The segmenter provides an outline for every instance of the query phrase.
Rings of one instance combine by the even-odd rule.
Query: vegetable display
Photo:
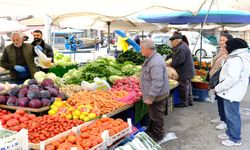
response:
[[[161,44],[163,45],[157,45],[156,48],[157,52],[162,55],[166,55],[167,56],[166,59],[171,58],[172,52],[171,48],[167,45],[165,44]]]
[[[83,81],[89,82],[93,82],[94,78],[98,77],[103,79],[104,78],[108,79],[112,76],[120,76],[118,77],[125,76],[138,75],[141,69],[141,67],[140,66],[136,66],[133,62],[128,61],[122,64],[117,63],[115,59],[113,58],[98,58],[98,59],[92,62],[90,62],[82,67],[77,68],[79,69],[75,69],[69,70],[69,72],[65,74],[64,74],[63,78],[67,85],[68,84],[79,84]],[[107,80],[111,83],[114,81]]]
[[[140,88],[139,81],[139,80],[134,77],[125,77],[125,78],[118,80],[116,80],[112,88],[112,90],[124,90],[130,93],[131,94],[126,97],[122,97],[124,98],[119,99],[119,101],[124,102],[128,104],[131,104],[141,99],[142,95]]]
[[[129,50],[125,52],[120,54],[117,59],[117,62],[121,64],[125,63],[126,61],[130,61],[136,64],[136,65],[140,65],[143,64],[143,63],[145,59],[145,57],[140,54],[142,53],[138,53],[132,50]]]
[[[105,118],[101,118],[87,126],[83,126],[80,131],[80,134],[75,134],[77,133],[72,132],[68,135],[58,140],[53,142],[46,146],[45,150],[49,150],[66,149],[76,148],[79,150],[85,150],[90,149],[94,147],[103,142],[103,139],[101,138],[101,134],[104,130],[108,130],[110,136],[114,135],[129,127],[128,123],[127,123],[120,119]]]
[[[126,103],[120,102],[119,103],[116,99],[122,98],[127,96],[128,94],[128,92],[124,91],[113,91],[110,90],[106,91],[81,91],[72,95],[72,96],[68,98],[67,102],[72,106],[75,106],[83,104],[86,105],[90,104],[93,107],[99,108],[101,114],[106,114],[111,112],[117,109],[126,105]]]
[[[70,120],[58,117],[45,115],[41,117],[37,117],[33,114],[28,114],[22,110],[18,110],[13,114],[11,114],[0,116],[0,118],[4,128],[10,129],[10,130],[18,132],[19,131],[23,128],[27,129],[28,131],[29,142],[34,143],[38,143],[54,136],[58,134],[68,130],[75,126],[82,124],[83,122],[79,120]]]
[[[64,99],[68,99],[64,93],[60,92],[58,87],[55,85],[53,80],[51,79],[45,79],[40,83],[35,79],[30,79],[27,84],[21,87],[17,87],[13,88],[9,91],[7,96],[0,96],[0,100],[1,104],[5,104],[13,106],[27,107],[34,108],[38,108],[42,107],[47,106],[54,102],[55,97],[60,97]]]

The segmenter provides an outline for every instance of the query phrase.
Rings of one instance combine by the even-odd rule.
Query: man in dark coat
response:
[[[0,66],[6,69],[11,71],[10,73],[13,79],[20,83],[25,80],[29,78],[34,77],[34,75],[37,70],[36,66],[34,62],[34,47],[31,45],[27,43],[23,43],[23,37],[21,33],[17,32],[13,32],[11,35],[11,40],[14,42],[6,47],[4,51],[1,59]]]
[[[179,76],[179,81],[180,85],[179,89],[181,102],[180,107],[187,107],[188,105],[192,106],[193,105],[192,88],[191,84],[191,80],[195,74],[194,70],[194,66],[191,52],[188,46],[182,40],[182,35],[180,34],[174,34],[170,39],[172,47],[173,47],[172,62],[170,65],[171,67],[175,68]]]
[[[42,38],[43,36],[42,31],[38,30],[34,30],[36,31],[33,31],[34,40],[31,44],[34,46],[40,45],[42,47],[42,51],[47,57],[52,58],[52,62],[53,62],[53,58],[54,56],[52,48],[49,44],[45,43],[43,39]],[[44,69],[40,68],[40,70],[46,72],[47,74],[48,70],[49,69]]]

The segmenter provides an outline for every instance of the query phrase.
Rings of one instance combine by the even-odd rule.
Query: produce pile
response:
[[[70,56],[67,56],[62,53],[59,52],[55,50],[53,51],[54,53],[54,63],[53,67],[60,66],[64,67],[72,65],[75,65],[76,63],[77,62],[72,62]]]
[[[63,78],[66,84],[81,84],[82,81],[93,82],[94,78],[97,77],[107,79],[109,79],[110,76],[115,76],[113,75],[120,76],[131,76],[139,73],[141,68],[139,65],[139,67],[137,66],[132,62],[126,62],[122,64],[117,63],[115,59],[113,58],[98,58],[98,59],[92,62],[90,62],[82,67],[77,68],[79,69],[75,69],[69,70],[69,72],[65,74],[64,74]]]
[[[46,146],[45,150],[57,150],[62,148],[65,149],[70,149],[74,147],[78,150],[86,150],[91,148],[103,142],[103,139],[101,138],[101,134],[104,130],[108,130],[110,136],[114,135],[120,132],[129,127],[127,123],[120,119],[115,120],[111,118],[102,118],[86,126],[81,128],[80,133],[81,131],[81,133],[77,135],[76,133],[72,132],[68,135],[58,140],[53,142]]]
[[[95,106],[97,111],[99,107],[100,113],[101,114],[106,114],[111,112],[117,109],[126,105],[126,103],[120,102],[115,99],[126,97],[129,93],[125,91],[115,91],[107,90],[105,91],[81,91],[72,95],[72,96],[68,98],[67,102],[72,106],[76,106],[84,104],[85,105],[89,105],[89,104],[94,108]]]
[[[129,50],[125,52],[120,54],[117,59],[117,62],[121,64],[126,63],[124,62],[130,61],[136,64],[136,65],[140,65],[143,64],[143,63],[146,58],[145,57],[140,54],[142,53],[138,53],[133,50]]]
[[[83,90],[82,86],[78,85],[70,84],[68,85],[64,85],[60,87],[60,91],[68,96],[72,96],[72,94],[76,93]]]
[[[51,116],[45,115],[41,117],[37,117],[33,114],[28,114],[21,110],[17,110],[14,114],[2,115],[0,116],[1,118],[0,120],[2,121],[3,127],[17,132],[24,128],[28,130],[28,134],[29,142],[34,143],[38,143],[45,140],[55,136],[56,135],[65,131],[69,130],[73,127],[82,124],[83,122],[79,120],[70,120],[54,116]]]
[[[129,142],[122,146],[117,147],[116,150],[160,150],[162,149],[160,145],[158,144],[153,140],[144,132],[138,132],[140,133],[136,134],[134,139],[130,142]]]
[[[56,85],[59,86],[59,87],[64,85],[64,83],[62,79],[54,74],[55,73],[47,73],[47,74],[41,71],[39,71],[34,74],[34,78],[36,79],[38,83],[41,83],[43,80],[48,78],[53,80]],[[25,81],[24,83],[26,86],[29,81],[29,79]]]
[[[128,92],[129,93],[130,93],[129,95],[118,100],[119,101],[124,102],[128,104],[131,104],[136,102],[140,100],[142,96],[142,93],[140,89],[139,80],[137,78],[133,77],[125,77],[122,79],[116,80],[113,85],[112,89],[113,91],[120,90],[124,90]]]
[[[167,45],[165,44],[161,44],[163,45],[157,45],[156,48],[157,52],[162,55],[166,55],[166,59],[171,58],[172,52],[171,48]]]
[[[60,92],[59,89],[54,83],[52,79],[45,79],[40,83],[38,83],[36,79],[30,79],[27,84],[21,87],[15,87],[10,90],[6,96],[0,96],[0,104],[6,104],[12,106],[28,107],[33,108],[39,108],[47,106],[54,102],[55,98],[56,97],[60,97],[64,99],[67,99],[66,95]]]
[[[98,107],[97,107],[95,103],[83,103],[72,106],[66,101],[61,101],[60,99],[56,99],[54,103],[52,104],[50,109],[48,113],[49,115],[56,116],[63,118],[72,119],[76,120],[79,119],[85,122],[95,119],[96,117],[100,115],[100,111]]]

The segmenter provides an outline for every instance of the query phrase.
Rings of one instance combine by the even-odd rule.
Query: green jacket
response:
[[[16,78],[16,75],[14,71],[14,67],[16,64],[16,53],[15,48],[13,44],[11,44],[6,47],[1,58],[1,62],[0,65],[4,68],[11,71],[11,76],[14,78]],[[37,68],[34,62],[34,48],[31,44],[23,43],[23,51],[24,59],[26,63],[28,66],[31,76],[34,77],[34,75],[37,70]]]

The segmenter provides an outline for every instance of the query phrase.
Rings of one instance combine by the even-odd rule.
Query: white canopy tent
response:
[[[205,2],[207,0],[147,0],[52,0],[42,0],[44,1],[36,0],[0,0],[0,16],[9,16],[32,15],[37,14],[44,15],[42,14],[53,15],[57,15],[70,13],[83,12],[88,12],[99,13],[103,15],[118,17],[125,16],[129,15],[136,12],[147,8],[159,6],[163,8],[176,10],[189,11],[195,14],[198,12]]]

